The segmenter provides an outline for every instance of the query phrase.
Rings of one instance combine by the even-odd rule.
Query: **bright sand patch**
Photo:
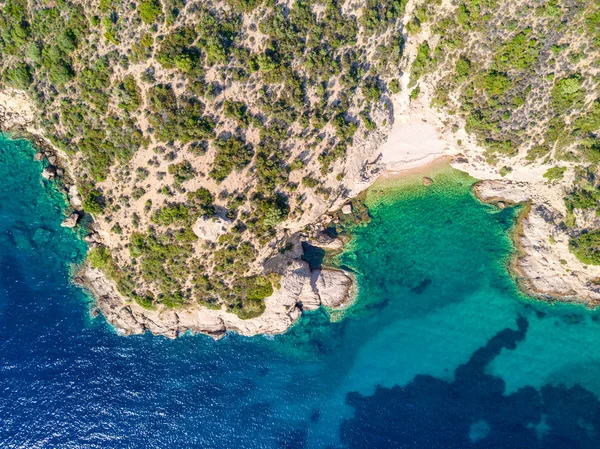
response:
[[[382,156],[381,162],[386,164],[387,168],[392,171],[403,170],[425,165],[429,163],[443,155],[447,145],[445,141],[441,139],[435,127],[431,124],[421,119],[411,119],[411,120],[398,126],[394,127],[386,142],[380,149]]]

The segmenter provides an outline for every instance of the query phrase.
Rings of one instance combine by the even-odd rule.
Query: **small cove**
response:
[[[34,150],[27,141],[2,138],[0,142],[0,170],[4,184],[0,199],[0,389],[0,445],[7,447],[328,447],[366,447],[597,448],[600,441],[600,327],[599,314],[579,306],[543,303],[523,296],[505,269],[513,250],[509,236],[518,212],[510,208],[501,211],[479,203],[469,191],[474,180],[455,170],[440,168],[430,175],[435,183],[425,188],[418,177],[378,182],[366,195],[372,222],[358,227],[338,262],[354,270],[360,286],[358,299],[343,319],[332,324],[324,310],[307,314],[290,331],[282,336],[245,338],[231,334],[217,343],[205,336],[185,336],[174,341],[150,336],[119,337],[101,318],[89,318],[89,298],[69,282],[70,270],[85,257],[86,246],[72,230],[60,228],[65,204],[61,193],[40,177],[42,166],[32,160]]]

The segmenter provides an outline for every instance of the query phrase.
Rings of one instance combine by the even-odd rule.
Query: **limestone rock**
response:
[[[345,204],[341,209],[341,211],[342,213],[347,215],[352,213],[352,208],[351,204]]]
[[[505,203],[513,203],[513,204],[525,202],[530,200],[532,196],[528,193],[528,189],[523,184],[505,180],[485,180],[477,183],[473,186],[473,190],[476,196],[482,201],[488,203],[495,203],[502,200]]]
[[[340,270],[324,268],[313,272],[313,286],[320,298],[321,303],[325,306],[334,308],[346,305],[350,297],[353,280],[344,271]]]
[[[331,236],[324,232],[319,232],[311,242],[313,245],[321,248],[335,250],[341,250],[344,244],[342,240],[338,238],[331,237]]]
[[[208,309],[193,303],[186,307],[177,311],[158,305],[153,309],[146,309],[135,302],[127,299],[120,295],[113,281],[106,278],[101,272],[86,265],[78,275],[77,282],[92,292],[97,301],[98,307],[106,317],[107,321],[116,327],[121,334],[126,335],[143,333],[147,331],[173,339],[187,331],[204,333],[216,339],[221,337],[228,331],[233,331],[246,336],[261,334],[273,335],[285,332],[301,316],[301,311],[297,304],[301,293],[305,285],[310,284],[310,269],[307,262],[297,259],[288,259],[285,264],[281,264],[282,276],[279,283],[280,287],[269,297],[265,299],[265,310],[262,315],[251,319],[243,320],[236,315],[223,309],[216,310]]]
[[[433,180],[429,177],[425,176],[422,178],[422,182],[424,186],[428,186],[432,184],[433,182]]]
[[[315,310],[319,308],[321,304],[321,300],[313,287],[312,283],[309,278],[304,285],[302,290],[298,298],[298,302],[300,307],[304,310]]]
[[[95,233],[93,232],[83,237],[83,240],[87,243],[97,243],[98,241],[97,237],[99,236]]]
[[[80,195],[76,186],[77,185],[73,185],[69,187],[69,192],[70,202],[73,207],[77,210],[81,210],[82,208],[82,199]]]
[[[193,232],[201,239],[216,242],[220,236],[229,232],[233,225],[232,221],[219,217],[207,218],[209,217],[199,217],[193,227]]]
[[[56,168],[53,166],[48,166],[47,168],[46,166],[42,172],[42,177],[43,177],[50,180],[55,178],[56,174]]]
[[[79,215],[75,212],[74,212],[68,216],[61,224],[62,227],[70,228],[74,228],[77,224],[79,217]]]
[[[46,157],[45,153],[41,152],[37,152],[34,156],[34,160],[37,161],[41,161],[45,159]]]

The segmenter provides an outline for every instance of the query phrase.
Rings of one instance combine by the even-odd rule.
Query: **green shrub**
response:
[[[420,78],[428,69],[431,62],[430,48],[428,42],[424,41],[419,45],[416,56],[411,66],[411,74],[409,86],[410,87],[414,86]]]
[[[550,182],[556,180],[562,179],[566,170],[566,167],[552,167],[545,172],[543,176]]]
[[[153,216],[152,221],[161,225],[166,226],[174,224],[184,225],[191,224],[192,218],[193,218],[189,206],[181,203],[167,205],[157,210]]]
[[[102,195],[99,191],[95,190],[91,190],[84,198],[82,204],[85,211],[91,214],[101,214],[104,209],[104,199]]]
[[[30,86],[33,81],[33,77],[29,66],[23,63],[17,63],[11,68],[7,69],[4,73],[4,77],[8,85],[16,89],[26,90]]]
[[[87,255],[87,259],[93,268],[104,270],[112,264],[112,257],[109,250],[105,246],[100,246],[90,250]]]
[[[505,71],[517,69],[522,70],[532,67],[537,61],[539,57],[540,45],[538,41],[529,37],[532,33],[531,28],[527,28],[502,45],[494,60],[496,70],[501,71]]]
[[[252,159],[254,153],[251,146],[238,137],[233,136],[226,139],[222,138],[218,139],[214,143],[217,148],[217,151],[213,163],[213,169],[210,171],[209,175],[218,182],[223,181],[234,169],[239,171],[249,164]]]
[[[174,180],[176,186],[180,186],[184,182],[195,178],[195,172],[190,162],[186,160],[181,162],[176,164],[170,164],[168,167],[168,172],[173,176]]]
[[[578,107],[582,104],[585,97],[585,92],[582,87],[583,81],[580,74],[575,74],[568,77],[560,79],[554,86],[551,93],[552,105],[557,113],[561,113],[566,111],[569,109]]]
[[[138,11],[139,11],[140,17],[143,22],[149,24],[153,24],[162,12],[162,6],[160,0],[140,0]]]
[[[591,265],[600,265],[600,230],[596,230],[574,237],[572,237],[569,242],[569,248],[574,255],[583,263]]]
[[[478,85],[485,91],[486,95],[490,98],[497,98],[501,96],[511,87],[512,83],[506,74],[500,73],[496,71],[490,71],[483,75],[478,81]]]

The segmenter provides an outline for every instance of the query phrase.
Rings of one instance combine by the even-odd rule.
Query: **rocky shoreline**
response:
[[[340,251],[343,246],[342,239],[334,239],[319,231],[312,231],[312,239],[305,233],[297,232],[288,238],[291,249],[267,260],[264,268],[266,273],[276,273],[281,277],[278,287],[272,296],[265,299],[265,312],[258,317],[244,320],[226,310],[213,310],[194,304],[181,308],[169,308],[164,306],[148,309],[121,295],[115,284],[100,271],[84,263],[73,279],[74,283],[90,293],[95,300],[95,313],[101,312],[109,323],[122,335],[142,334],[146,332],[171,338],[175,338],[187,332],[205,334],[217,339],[222,337],[228,332],[234,332],[246,336],[265,334],[273,335],[285,332],[292,326],[305,310],[315,310],[322,306],[333,309],[340,309],[349,306],[356,296],[357,286],[351,274],[339,269],[328,267],[312,269],[303,258],[302,242],[309,242],[324,249]],[[74,229],[84,214],[82,200],[70,175],[70,169],[67,157],[45,140],[31,124],[34,120],[24,95],[13,92],[0,94],[0,128],[15,137],[29,139],[37,149],[34,159],[39,162],[48,161],[41,174],[45,179],[57,181],[70,206],[61,226]],[[101,235],[94,230],[92,222],[88,234],[83,238],[92,248],[102,244]],[[374,180],[364,180],[366,187]]]
[[[175,338],[187,332],[205,334],[217,339],[221,338],[228,332],[234,332],[244,336],[253,336],[261,334],[273,335],[283,333],[289,329],[301,315],[303,310],[314,310],[322,306],[339,309],[349,306],[355,297],[356,284],[352,276],[341,270],[325,267],[311,270],[308,263],[301,259],[283,255],[268,260],[265,268],[269,271],[278,273],[282,276],[278,288],[273,295],[265,299],[266,310],[258,318],[242,319],[235,314],[221,309],[217,310],[208,309],[197,304],[191,304],[183,308],[168,308],[160,305],[154,309],[147,309],[133,301],[125,299],[117,290],[115,285],[100,271],[85,264],[76,276],[73,281],[91,293],[95,300],[98,308],[113,327],[122,335],[141,334],[148,331],[155,335],[160,335],[170,338]],[[297,240],[296,244],[300,249],[291,252],[297,255],[301,250],[301,241]]]
[[[531,296],[549,301],[575,302],[594,308],[600,306],[600,286],[596,281],[600,276],[600,268],[583,265],[568,249],[569,232],[564,223],[564,214],[555,208],[527,183],[507,180],[478,181],[473,187],[474,194],[482,202],[495,205],[501,208],[508,204],[523,204],[524,208],[519,217],[513,233],[513,240],[516,252],[509,266],[510,271],[521,289]]]
[[[600,268],[583,266],[568,250],[569,235],[561,224],[564,214],[561,210],[562,194],[558,187],[546,184],[541,176],[545,168],[518,166],[504,179],[496,168],[486,163],[481,150],[463,130],[457,133],[442,124],[441,118],[421,101],[408,102],[409,90],[404,89],[397,100],[398,105],[384,132],[377,133],[371,142],[362,142],[348,154],[349,175],[345,194],[333,200],[329,211],[338,210],[347,214],[349,199],[358,195],[372,185],[387,166],[395,169],[395,173],[429,163],[440,156],[453,157],[451,165],[482,181],[474,185],[474,192],[480,200],[503,207],[507,204],[526,203],[528,208],[521,216],[515,232],[515,246],[519,249],[510,268],[520,287],[532,296],[547,300],[576,301],[594,307],[600,304],[600,290],[594,280],[600,278]],[[312,214],[285,231],[280,242],[293,248],[282,254],[276,252],[264,264],[264,273],[276,273],[281,276],[279,286],[271,297],[265,299],[266,310],[261,316],[245,320],[224,310],[211,310],[195,304],[183,309],[166,308],[160,305],[153,309],[147,309],[119,294],[115,284],[98,271],[85,264],[74,278],[75,282],[90,292],[96,300],[97,308],[118,331],[125,335],[147,332],[173,338],[186,332],[203,333],[218,339],[230,331],[244,335],[284,333],[300,316],[303,310],[313,310],[323,306],[333,308],[347,307],[356,295],[356,283],[350,273],[331,268],[311,269],[303,257],[302,241],[318,247],[340,250],[344,243],[322,233],[322,216]],[[73,210],[68,213],[63,226],[75,227],[83,211],[81,198],[69,176],[69,160],[50,145],[33,126],[32,108],[23,93],[0,93],[0,129],[31,139],[40,151],[36,159],[47,159],[49,164],[42,175],[49,179],[61,179],[63,190]],[[383,148],[385,141],[401,142],[412,136],[411,125],[416,123],[427,129],[428,147],[398,150],[391,144]],[[102,233],[93,230],[85,238],[91,247],[102,244]],[[445,144],[439,146],[436,139]],[[403,83],[409,82],[405,75]]]

